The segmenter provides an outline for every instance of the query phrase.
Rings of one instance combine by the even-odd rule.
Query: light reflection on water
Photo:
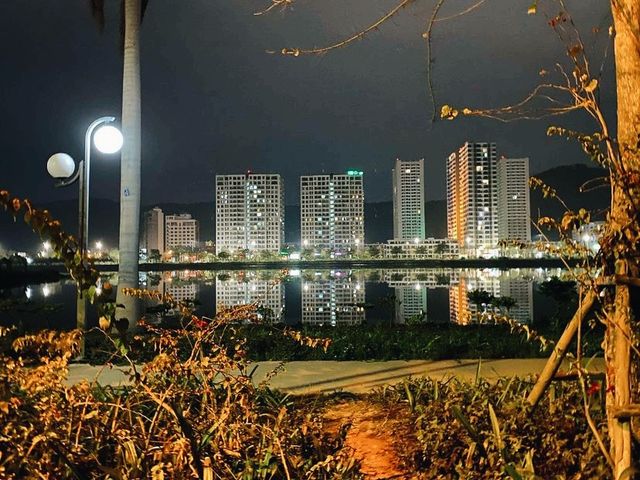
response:
[[[198,300],[197,313],[212,317],[220,308],[256,302],[260,307],[260,314],[266,318],[292,324],[302,323],[328,325],[372,323],[441,322],[468,323],[478,308],[468,300],[467,292],[477,289],[485,290],[493,296],[511,296],[517,303],[508,313],[517,320],[526,323],[548,311],[548,302],[538,300],[535,285],[555,275],[563,275],[561,269],[515,269],[504,271],[493,269],[448,270],[444,269],[356,269],[352,270],[300,270],[288,272],[272,270],[217,271],[184,271],[141,273],[141,287],[171,295],[177,300]],[[21,298],[28,303],[53,303],[62,305],[59,310],[41,315],[33,312],[0,312],[0,323],[6,324],[18,321],[26,321],[52,328],[73,328],[75,320],[74,286],[72,282],[65,281],[52,284],[33,285],[0,293],[4,297]],[[95,313],[88,324],[96,325]]]

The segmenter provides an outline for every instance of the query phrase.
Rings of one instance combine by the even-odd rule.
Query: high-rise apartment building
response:
[[[403,161],[397,158],[392,173],[393,195],[394,239],[408,240],[425,239],[425,215],[424,208],[425,204],[424,183],[424,159],[413,161]]]
[[[151,210],[147,211],[144,216],[143,231],[141,247],[146,249],[148,253],[156,249],[160,254],[164,253],[165,249],[164,212],[160,208],[156,207]]]
[[[174,215],[165,215],[165,247],[167,251],[179,247],[184,247],[193,248],[197,247],[199,239],[199,228],[198,221],[192,218],[191,214],[178,214]]]
[[[284,242],[284,187],[280,174],[258,174],[249,173],[234,175],[216,175],[216,253],[224,252],[231,253],[244,250],[279,252]]]
[[[530,202],[529,177],[529,158],[506,158],[502,157],[497,162],[498,204],[498,240],[515,240],[523,242],[531,242]]]
[[[498,227],[497,210],[498,206],[496,156],[496,143],[466,142],[455,152],[450,155],[447,162],[447,225],[448,237],[457,240],[461,249],[475,255],[483,255],[486,251],[496,247],[498,240]]]
[[[300,180],[301,238],[301,245],[303,249],[307,248],[328,249],[334,252],[343,254],[363,248],[364,243],[364,205],[363,172],[351,170],[344,174],[302,176]]]

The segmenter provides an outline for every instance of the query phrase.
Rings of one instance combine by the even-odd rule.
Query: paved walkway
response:
[[[452,375],[465,380],[474,380],[478,365],[478,360],[447,360],[439,361],[421,360],[399,361],[303,361],[286,363],[283,371],[270,380],[269,387],[297,394],[324,393],[338,390],[356,393],[363,393],[380,386],[397,383],[407,378],[424,376],[441,379]],[[540,373],[547,359],[502,359],[500,360],[482,360],[480,371],[482,377],[490,380],[506,376],[523,376]],[[85,364],[71,364],[68,382],[72,384],[87,380],[115,386],[128,383],[129,369],[121,367],[92,366]],[[280,362],[257,362],[253,377],[257,383],[264,379],[268,372],[272,371]],[[603,359],[595,359],[588,368],[594,372],[604,372]]]

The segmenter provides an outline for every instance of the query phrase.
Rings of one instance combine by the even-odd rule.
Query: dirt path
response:
[[[403,459],[410,455],[414,445],[413,437],[411,433],[410,418],[406,409],[402,408],[387,410],[378,405],[362,400],[352,400],[332,405],[326,410],[324,415],[327,431],[332,434],[336,434],[342,426],[347,425],[348,429],[344,447],[352,451],[355,458],[361,462],[361,473],[369,480],[381,480],[385,479],[406,480],[416,478],[407,468]]]

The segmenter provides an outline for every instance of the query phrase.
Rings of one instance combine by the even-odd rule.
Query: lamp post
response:
[[[115,121],[114,117],[106,116],[97,119],[88,126],[85,136],[85,152],[84,159],[79,162],[77,170],[75,168],[75,163],[71,156],[65,153],[57,153],[51,156],[47,163],[47,171],[54,178],[58,180],[55,187],[65,187],[79,181],[79,213],[78,217],[79,227],[78,236],[80,253],[83,257],[88,250],[89,198],[91,145],[92,137],[95,147],[101,152],[107,154],[117,153],[121,149],[123,142],[123,136],[117,128],[109,124]],[[87,298],[78,291],[77,308],[77,328],[84,329],[86,325],[86,312]],[[85,352],[81,352],[81,358]]]

